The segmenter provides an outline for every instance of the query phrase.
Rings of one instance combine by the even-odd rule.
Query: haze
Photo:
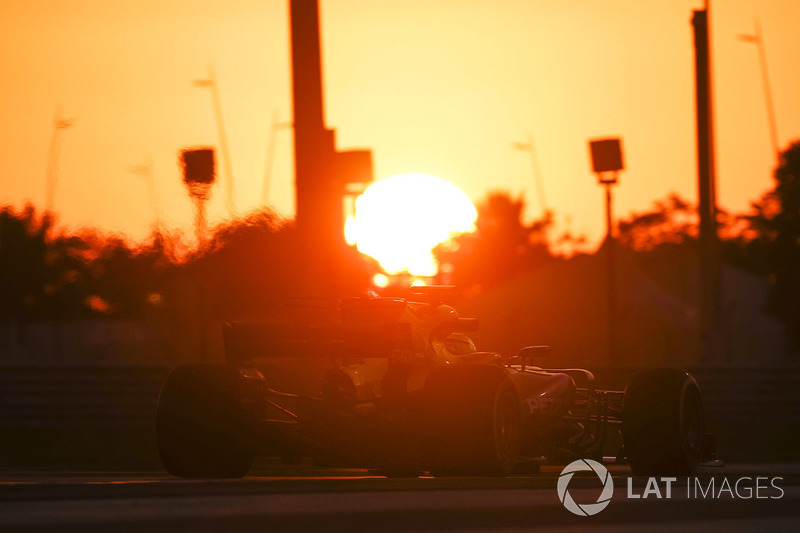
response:
[[[527,197],[529,219],[541,212],[528,155],[510,147],[533,133],[548,203],[555,212],[559,231],[568,227],[596,242],[604,232],[602,193],[589,169],[587,138],[621,135],[627,167],[616,190],[617,215],[647,209],[651,202],[674,190],[693,201],[697,198],[691,10],[703,8],[700,1],[569,0],[421,1],[322,0],[320,5],[327,126],[337,129],[338,146],[373,148],[376,179],[409,172],[429,173],[456,184],[476,203],[490,190],[503,189]],[[260,206],[274,113],[280,122],[291,121],[288,16],[284,0],[143,0],[135,2],[5,0],[0,7],[0,60],[4,80],[0,109],[0,202],[20,206],[27,201],[44,207],[46,166],[57,105],[76,123],[62,134],[55,205],[61,221],[70,227],[89,225],[143,239],[154,218],[145,183],[132,169],[151,159],[164,224],[190,231],[193,213],[181,180],[176,154],[181,147],[219,144],[209,89],[194,87],[191,80],[206,78],[209,62],[216,69],[236,188],[236,203],[240,213]],[[754,16],[761,20],[781,148],[800,136],[800,47],[795,36],[800,4],[791,0],[726,0],[711,4],[719,205],[740,212],[770,186],[775,157],[770,142],[756,45],[736,39],[738,34],[753,34]],[[269,203],[280,212],[291,217],[294,204],[291,130],[275,129],[275,159],[269,186]],[[223,189],[215,188],[209,208],[212,223],[226,215]]]

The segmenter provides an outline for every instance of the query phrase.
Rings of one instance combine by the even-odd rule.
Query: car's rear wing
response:
[[[346,322],[342,321],[313,324],[262,320],[229,322],[223,323],[223,335],[227,360],[239,361],[265,357],[294,357],[303,356],[326,357],[382,358],[391,357],[396,350],[411,350],[411,328],[409,323],[387,322]]]

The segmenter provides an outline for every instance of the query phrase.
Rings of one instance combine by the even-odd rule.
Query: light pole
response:
[[[547,214],[547,206],[543,181],[534,142],[532,133],[528,131],[527,138],[527,142],[517,142],[512,144],[512,148],[517,150],[529,152],[530,156],[532,173],[537,190],[538,197],[543,219]]]
[[[589,145],[593,171],[597,176],[599,182],[605,189],[606,211],[606,223],[607,231],[605,243],[607,258],[607,362],[613,365],[616,346],[616,340],[615,269],[615,242],[613,234],[612,195],[611,187],[618,183],[618,172],[624,168],[622,156],[621,142],[620,138],[610,138],[590,141]]]
[[[216,179],[214,149],[199,147],[191,149],[184,149],[180,151],[180,162],[182,169],[184,183],[195,206],[195,229],[198,249],[205,243],[207,228],[206,203],[210,197],[211,188]]]
[[[261,204],[265,206],[269,204],[269,193],[270,193],[272,173],[274,164],[274,157],[276,138],[277,132],[283,129],[289,129],[293,127],[293,122],[278,122],[278,114],[276,110],[273,114],[268,142],[266,167],[262,192]]]
[[[621,140],[617,138],[604,139],[594,140],[589,142],[593,171],[597,176],[599,184],[605,187],[606,195],[606,215],[607,239],[613,238],[612,209],[612,202],[611,187],[618,183],[618,172],[624,169],[622,157]]]
[[[211,92],[220,145],[220,150],[225,170],[226,178],[225,182],[226,196],[225,200],[227,208],[231,217],[235,216],[234,189],[234,182],[225,128],[223,120],[221,101],[218,85],[213,65],[208,64],[208,79],[198,79],[193,81],[194,86],[204,88],[209,88]]]
[[[703,360],[710,361],[715,357],[715,339],[720,296],[720,269],[717,218],[715,149],[714,134],[714,115],[712,77],[712,54],[709,31],[709,9],[707,0],[705,10],[694,10],[691,21],[693,32],[695,79],[697,160],[698,189],[700,284],[700,341]]]
[[[154,172],[154,167],[152,158],[148,157],[144,163],[130,168],[132,173],[144,179],[147,188],[148,198],[153,212],[154,222],[154,227],[155,231],[161,231],[161,218],[160,207],[155,187]]]
[[[45,212],[52,213],[54,205],[54,198],[57,181],[57,170],[58,158],[60,150],[60,141],[61,133],[72,126],[76,120],[72,119],[61,119],[61,107],[59,106],[56,110],[53,135],[49,154],[47,162],[46,177],[46,189]]]
[[[759,61],[765,100],[767,117],[769,126],[771,141],[774,153],[778,159],[780,153],[779,146],[777,128],[772,92],[769,75],[767,67],[767,60],[764,45],[763,35],[761,31],[759,19],[754,19],[755,35],[749,35],[741,34],[737,37],[742,41],[758,45]]]

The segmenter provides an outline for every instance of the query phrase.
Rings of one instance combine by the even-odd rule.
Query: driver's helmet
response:
[[[456,355],[465,355],[477,352],[476,347],[472,339],[465,335],[460,333],[450,333],[444,340],[446,350],[451,354]]]

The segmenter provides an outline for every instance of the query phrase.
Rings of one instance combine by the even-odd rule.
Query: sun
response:
[[[355,244],[360,251],[375,258],[390,275],[405,272],[419,276],[434,276],[438,269],[431,250],[437,245],[448,240],[454,233],[472,231],[477,214],[475,207],[465,193],[453,184],[433,176],[422,174],[403,174],[384,179],[371,185],[355,201],[355,215],[347,220],[346,237],[349,244]]]

